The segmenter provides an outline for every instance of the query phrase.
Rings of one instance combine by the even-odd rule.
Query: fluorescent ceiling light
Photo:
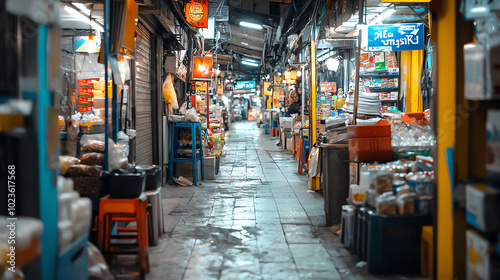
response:
[[[396,10],[395,8],[391,8],[385,11],[381,14],[379,15],[377,19],[381,21],[385,20],[386,19],[397,11]]]
[[[339,60],[334,58],[329,58],[326,62],[328,70],[331,71],[337,71],[338,68],[340,64]]]
[[[73,5],[77,7],[81,12],[85,13],[85,14],[90,16],[91,12],[90,11],[85,5],[86,4],[78,3],[73,3]]]
[[[254,63],[249,61],[242,61],[241,63],[245,65],[256,67],[260,65],[256,64],[258,63]]]
[[[241,21],[240,24],[240,26],[242,26],[253,29],[260,30],[262,29],[262,25],[258,24],[256,24],[244,21]]]
[[[72,15],[73,16],[78,20],[93,27],[94,27],[94,29],[100,32],[104,32],[104,29],[98,24],[94,21],[90,20],[90,16],[88,17],[83,14],[79,11],[72,7],[68,5],[67,5],[65,6],[64,7],[65,11]]]
[[[241,44],[248,46],[248,43],[244,42],[241,42]]]

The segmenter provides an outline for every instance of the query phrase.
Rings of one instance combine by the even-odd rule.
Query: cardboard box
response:
[[[490,181],[500,182],[500,122],[497,121],[500,119],[500,110],[496,110],[490,109],[488,112],[486,127],[486,136],[487,140],[486,147],[486,164],[487,176]]]
[[[496,232],[500,231],[500,191],[482,184],[478,184],[476,185],[466,185],[466,219],[469,224],[484,232]]]
[[[467,275],[466,279],[471,280],[483,280],[498,279],[499,275],[499,262],[498,257],[492,257],[497,254],[494,252],[497,250],[498,240],[494,245],[487,239],[473,230],[467,230],[466,235],[466,271]]]
[[[205,170],[205,179],[208,180],[213,180],[215,179],[216,171],[215,169],[216,165],[216,157],[206,157],[204,158]]]
[[[188,179],[192,182],[193,182],[193,172],[192,163],[178,162],[175,163],[175,168],[174,177],[176,178],[182,176]],[[198,166],[197,168],[198,174],[198,182],[202,181],[201,172],[201,161],[197,161]]]

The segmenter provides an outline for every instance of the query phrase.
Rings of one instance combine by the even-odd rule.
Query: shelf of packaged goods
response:
[[[399,100],[395,99],[381,99],[382,102],[396,102]]]
[[[359,78],[374,78],[372,77],[379,78],[399,78],[399,73],[392,73],[388,74],[384,73],[367,73],[365,74],[360,74]]]
[[[397,91],[400,89],[398,88],[390,88],[374,87],[366,87],[369,88],[370,92],[386,92]]]

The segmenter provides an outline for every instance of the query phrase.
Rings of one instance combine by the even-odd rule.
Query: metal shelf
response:
[[[374,87],[368,87],[371,92],[384,92],[399,91],[399,88],[398,87],[390,88]]]
[[[369,74],[360,74],[360,78],[376,77],[381,78],[399,78],[399,73],[397,74],[392,74],[376,73],[373,73]]]

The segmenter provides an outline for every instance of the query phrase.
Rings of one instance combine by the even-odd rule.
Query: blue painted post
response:
[[[39,204],[40,218],[44,225],[44,230],[41,238],[42,248],[40,260],[41,262],[41,279],[46,280],[51,280],[56,279],[56,275],[58,258],[58,228],[57,224],[58,220],[57,188],[55,187],[52,172],[47,166],[47,109],[51,104],[51,97],[47,87],[47,49],[48,25],[41,25],[38,30],[38,68],[39,82],[37,122],[38,130],[37,138],[38,146],[39,160],[38,164],[39,168]]]

